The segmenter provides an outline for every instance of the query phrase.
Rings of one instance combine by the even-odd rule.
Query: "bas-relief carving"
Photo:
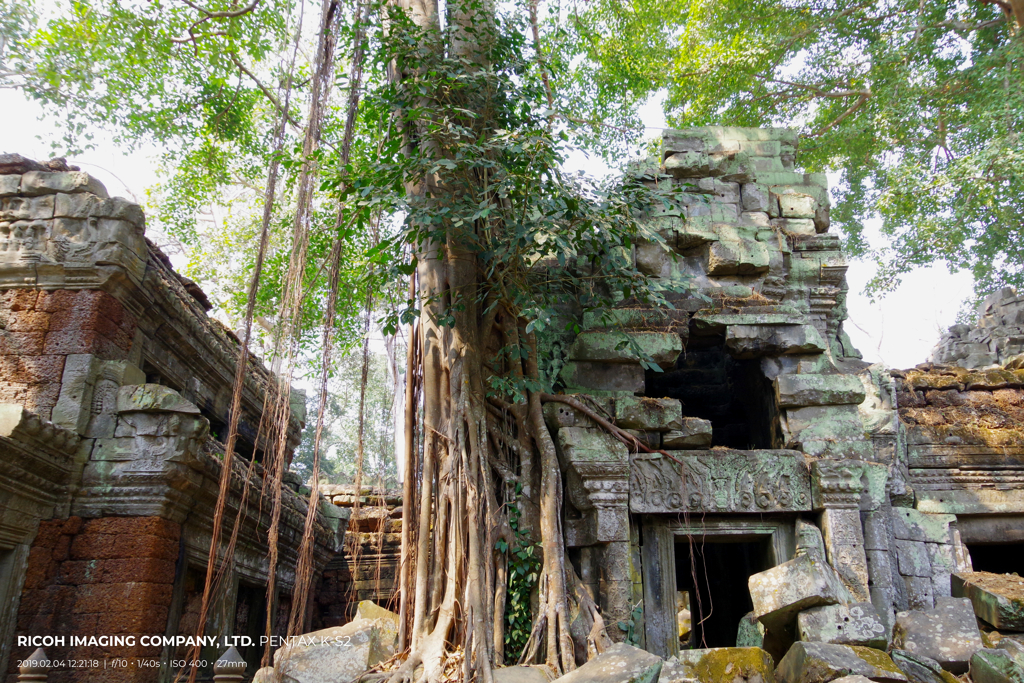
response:
[[[92,282],[98,278],[77,270],[101,265],[123,266],[128,273],[141,280],[149,250],[143,236],[143,221],[138,207],[121,198],[105,199],[83,194],[73,196],[57,194],[34,197],[11,197],[0,199],[0,285],[4,279],[12,280],[12,284],[24,284],[24,267],[50,266],[55,272],[44,271],[34,276],[49,281],[55,277],[67,284]],[[60,265],[69,269],[59,275]]]
[[[719,512],[741,512],[754,513],[810,510],[811,499],[809,477],[803,454],[783,450],[745,451],[714,450],[710,451],[676,451],[672,455],[684,463],[684,467],[658,454],[639,454],[632,457],[630,483],[630,511],[636,513]]]

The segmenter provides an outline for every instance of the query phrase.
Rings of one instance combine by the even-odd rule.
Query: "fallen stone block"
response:
[[[703,449],[711,447],[712,439],[712,426],[710,421],[692,417],[682,417],[681,428],[663,433],[662,447],[666,449]]]
[[[356,613],[355,619],[368,619],[373,620],[380,619],[389,621],[395,625],[396,632],[399,624],[399,615],[380,606],[370,600],[363,600],[358,603]]]
[[[683,426],[682,410],[680,401],[676,399],[622,396],[615,400],[615,422],[618,426],[629,429],[661,431],[678,430]]]
[[[358,619],[343,626],[330,628],[306,634],[299,641],[278,649],[274,656],[274,668],[279,683],[336,683],[353,679],[371,667],[393,656],[397,633],[387,620]]]
[[[995,646],[996,648],[1006,650],[1020,666],[1024,667],[1024,637],[1018,636],[1011,636],[1003,635]]]
[[[997,629],[1012,631],[1024,631],[1024,578],[1013,575],[996,574],[987,572],[964,572],[951,575],[951,589],[953,597],[970,598],[975,614],[980,618]]]
[[[826,683],[852,675],[861,676],[879,683],[905,683],[907,678],[886,654],[882,651],[865,647],[818,643],[796,642],[790,649],[780,662],[776,670],[776,677],[779,683]]]
[[[809,608],[849,601],[849,594],[830,565],[818,553],[806,553],[773,568],[749,577],[748,582],[755,617],[769,629],[782,631],[795,620],[798,613]]]
[[[616,643],[577,669],[557,679],[557,683],[657,683],[664,661],[657,656],[624,643]]]
[[[869,603],[856,603],[848,606],[840,604],[818,607],[806,610],[799,614],[797,620],[800,640],[804,641],[851,645],[859,645],[883,650],[888,646],[886,629],[873,605]]]
[[[958,674],[967,672],[971,658],[983,645],[970,600],[963,598],[940,598],[933,610],[903,612],[897,613],[893,636],[893,647],[933,659],[948,671]]]
[[[935,660],[900,649],[894,649],[889,653],[894,662],[908,678],[909,683],[958,683],[958,679],[950,673],[944,670]]]
[[[492,675],[494,683],[549,683],[553,679],[546,668],[533,666],[511,666],[493,670]]]
[[[970,659],[970,676],[973,683],[1024,683],[1024,670],[1006,650],[996,649],[982,649],[975,653]]]
[[[696,679],[702,683],[774,683],[775,678],[773,661],[769,653],[758,647],[735,647],[685,650],[665,663],[659,681],[663,683]]]

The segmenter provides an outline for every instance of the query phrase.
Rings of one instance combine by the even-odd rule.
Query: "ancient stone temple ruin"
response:
[[[65,645],[47,648],[52,659],[150,658],[162,663],[153,669],[60,671],[60,680],[169,680],[174,674],[167,661],[187,655],[187,648],[148,646],[139,642],[140,635],[195,635],[203,590],[239,344],[235,335],[205,313],[210,305],[197,285],[174,272],[167,257],[145,237],[145,219],[139,206],[120,198],[109,198],[102,184],[83,172],[45,166],[6,154],[0,167],[0,667],[11,677],[18,672],[13,663],[36,648],[16,645],[18,635],[64,635]],[[260,635],[269,609],[279,636],[287,624],[299,541],[309,498],[298,495],[299,479],[289,474],[281,518],[281,553],[276,595],[267,605],[267,535],[272,505],[262,499],[263,458],[267,445],[258,430],[270,373],[259,361],[251,360],[242,398],[239,447],[231,466],[237,471],[225,514],[226,536],[242,510],[235,562],[215,593],[205,631],[211,635]],[[340,551],[347,513],[325,502],[316,527],[315,562],[319,570]],[[136,635],[133,647],[89,644],[72,647],[71,636]],[[305,411],[303,397],[295,394],[289,433],[291,447],[297,446]],[[263,648],[240,648],[254,672]],[[224,649],[205,648],[201,656],[212,663]]]
[[[665,132],[662,157],[646,169],[646,181],[683,189],[676,202],[651,207],[645,221],[663,240],[635,244],[636,266],[656,282],[688,284],[685,293],[670,295],[674,309],[644,308],[628,301],[602,315],[586,314],[578,335],[554,324],[540,341],[550,382],[633,435],[644,447],[629,448],[568,404],[547,403],[544,413],[558,448],[565,486],[563,527],[570,562],[599,605],[615,645],[562,682],[601,680],[675,681],[733,683],[823,683],[855,674],[880,683],[953,683],[950,673],[970,672],[975,683],[1008,683],[1024,659],[1024,588],[1005,574],[1024,569],[1024,356],[1024,304],[1009,290],[984,302],[977,327],[953,326],[929,363],[904,371],[865,363],[844,332],[847,264],[830,223],[826,177],[797,171],[793,130],[712,128]],[[81,173],[25,166],[0,171],[0,397],[0,606],[0,644],[8,657],[17,633],[46,631],[57,617],[86,634],[140,621],[172,635],[193,629],[206,555],[238,339],[205,314],[205,297],[143,236],[143,213]],[[318,585],[310,629],[343,625],[372,600],[383,606],[394,598],[402,512],[394,492],[326,487],[317,539]],[[263,618],[265,509],[247,508],[234,574],[219,595],[212,627],[218,634],[245,634]],[[241,470],[264,456],[257,430],[268,371],[253,362],[243,403],[243,449],[232,465]],[[269,608],[285,618],[304,501],[288,494],[280,595]],[[297,683],[349,678],[303,678],[295,667],[266,674]],[[342,553],[349,507],[378,504],[356,513]],[[296,441],[303,413],[296,402],[293,428]],[[240,485],[228,507],[232,519],[243,492]],[[372,662],[364,656],[352,676]]]
[[[651,169],[650,183],[664,173],[687,192],[673,207],[653,207],[648,223],[664,239],[635,246],[636,266],[655,280],[689,279],[691,292],[674,297],[675,311],[645,309],[625,304],[608,315],[588,317],[579,335],[547,338],[551,377],[649,447],[632,451],[571,407],[553,402],[545,407],[566,473],[565,532],[572,562],[597,598],[614,635],[668,660],[660,680],[691,679],[708,647],[757,646],[770,653],[781,677],[797,677],[819,644],[903,648],[962,672],[981,641],[973,616],[983,608],[983,574],[1024,570],[1024,499],[1020,421],[1024,416],[1024,371],[1010,369],[966,370],[999,363],[1024,350],[1024,308],[1014,292],[1001,292],[984,303],[978,328],[954,327],[943,339],[934,364],[899,372],[863,362],[844,331],[847,267],[837,235],[831,232],[826,177],[794,169],[796,134],[782,129],[708,128],[665,132],[660,169]],[[645,370],[632,348],[638,347],[660,367]],[[974,639],[955,648],[959,623]],[[989,616],[988,630],[1009,622]]]

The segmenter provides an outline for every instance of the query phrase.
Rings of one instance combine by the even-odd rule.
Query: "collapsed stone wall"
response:
[[[549,403],[544,412],[556,439],[566,483],[565,533],[574,567],[596,596],[615,639],[628,639],[665,658],[677,652],[677,544],[765,539],[769,569],[750,576],[748,590],[755,609],[737,625],[741,641],[765,647],[779,662],[798,642],[887,648],[900,629],[901,615],[950,610],[951,576],[972,567],[961,529],[977,515],[1018,509],[991,507],[991,501],[1014,497],[1016,451],[984,450],[1012,444],[1017,397],[1000,394],[1008,378],[974,378],[962,387],[991,392],[973,397],[969,408],[922,410],[923,402],[951,400],[953,395],[914,394],[922,382],[929,372],[894,372],[863,362],[841,327],[846,316],[846,264],[836,236],[829,233],[829,200],[824,176],[794,171],[795,136],[791,131],[713,128],[666,132],[659,167],[647,167],[647,181],[684,191],[674,205],[653,207],[646,221],[663,239],[637,242],[636,265],[656,283],[687,283],[688,290],[670,296],[676,310],[646,309],[628,300],[606,315],[584,315],[580,334],[549,335],[546,348],[563,357],[547,370],[561,389],[633,435],[650,453],[612,439],[583,412],[565,404]],[[978,467],[932,459],[943,447],[967,454]],[[632,349],[635,344],[659,368],[645,371]],[[958,430],[985,437],[980,441],[954,435]],[[930,430],[945,418],[952,430]],[[693,614],[694,629],[708,616]],[[975,508],[950,502],[971,499]]]
[[[1005,287],[987,296],[979,305],[976,312],[977,320],[974,325],[962,324],[953,325],[943,334],[932,354],[931,361],[940,364],[956,365],[963,368],[974,369],[1003,364],[1015,356],[1024,353],[1024,299],[1011,287]]]
[[[401,491],[364,487],[359,498],[360,509],[354,510],[357,498],[354,485],[328,485],[323,487],[324,495],[337,507],[351,511],[343,548],[324,568],[321,579],[315,592],[317,608],[313,623],[316,628],[326,628],[345,624],[355,618],[358,603],[368,600],[384,608],[397,611],[399,595],[399,571],[401,559],[402,503]]]

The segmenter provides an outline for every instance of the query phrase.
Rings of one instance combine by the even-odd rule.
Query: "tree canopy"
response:
[[[879,267],[871,288],[884,292],[914,267],[937,262],[973,272],[979,294],[1007,284],[1024,286],[1024,255],[1020,231],[1024,221],[1024,65],[1024,6],[1003,0],[862,2],[858,0],[771,0],[737,1],[599,0],[569,12],[564,44],[579,49],[579,69],[591,69],[600,91],[637,99],[663,91],[669,125],[788,125],[802,131],[797,163],[810,171],[838,172],[833,219],[845,233],[847,248],[854,254],[875,256]],[[880,216],[883,244],[868,245],[865,221]]]
[[[387,336],[407,331],[401,640],[408,653],[393,680],[442,680],[455,670],[488,682],[492,666],[512,661],[545,662],[561,673],[607,643],[606,623],[566,557],[561,525],[563,482],[542,404],[554,401],[555,378],[542,365],[538,332],[577,332],[583,316],[627,300],[658,308],[688,287],[685,281],[657,284],[638,271],[630,252],[637,239],[664,241],[642,218],[652,205],[672,202],[674,191],[624,168],[644,138],[636,108],[664,88],[672,124],[796,125],[804,131],[800,166],[842,172],[835,213],[855,253],[867,252],[863,221],[878,212],[891,243],[879,252],[881,289],[912,266],[936,260],[973,269],[982,289],[1024,277],[1017,239],[1023,208],[1019,133],[1022,115],[1020,14],[1015,3],[822,3],[793,0],[563,3],[412,0],[385,2],[324,0],[320,12],[282,0],[168,0],[139,6],[115,0],[76,0],[55,17],[40,19],[29,8],[3,9],[0,85],[21,88],[53,112],[61,152],[80,150],[93,126],[105,126],[129,147],[147,139],[162,145],[168,181],[152,195],[156,227],[183,244],[194,273],[232,323],[257,324],[283,369],[270,420],[281,448],[270,468],[278,509],[289,400],[286,387],[301,363],[321,369],[315,429],[299,460],[316,482],[323,450],[344,443],[323,434],[326,423],[346,407],[330,400],[330,378],[352,381],[353,364],[338,375],[330,350],[363,348],[360,409],[383,413],[387,392],[365,391],[371,366],[364,342],[372,317]],[[603,154],[626,171],[609,180],[564,172],[563,161],[573,148]]]

